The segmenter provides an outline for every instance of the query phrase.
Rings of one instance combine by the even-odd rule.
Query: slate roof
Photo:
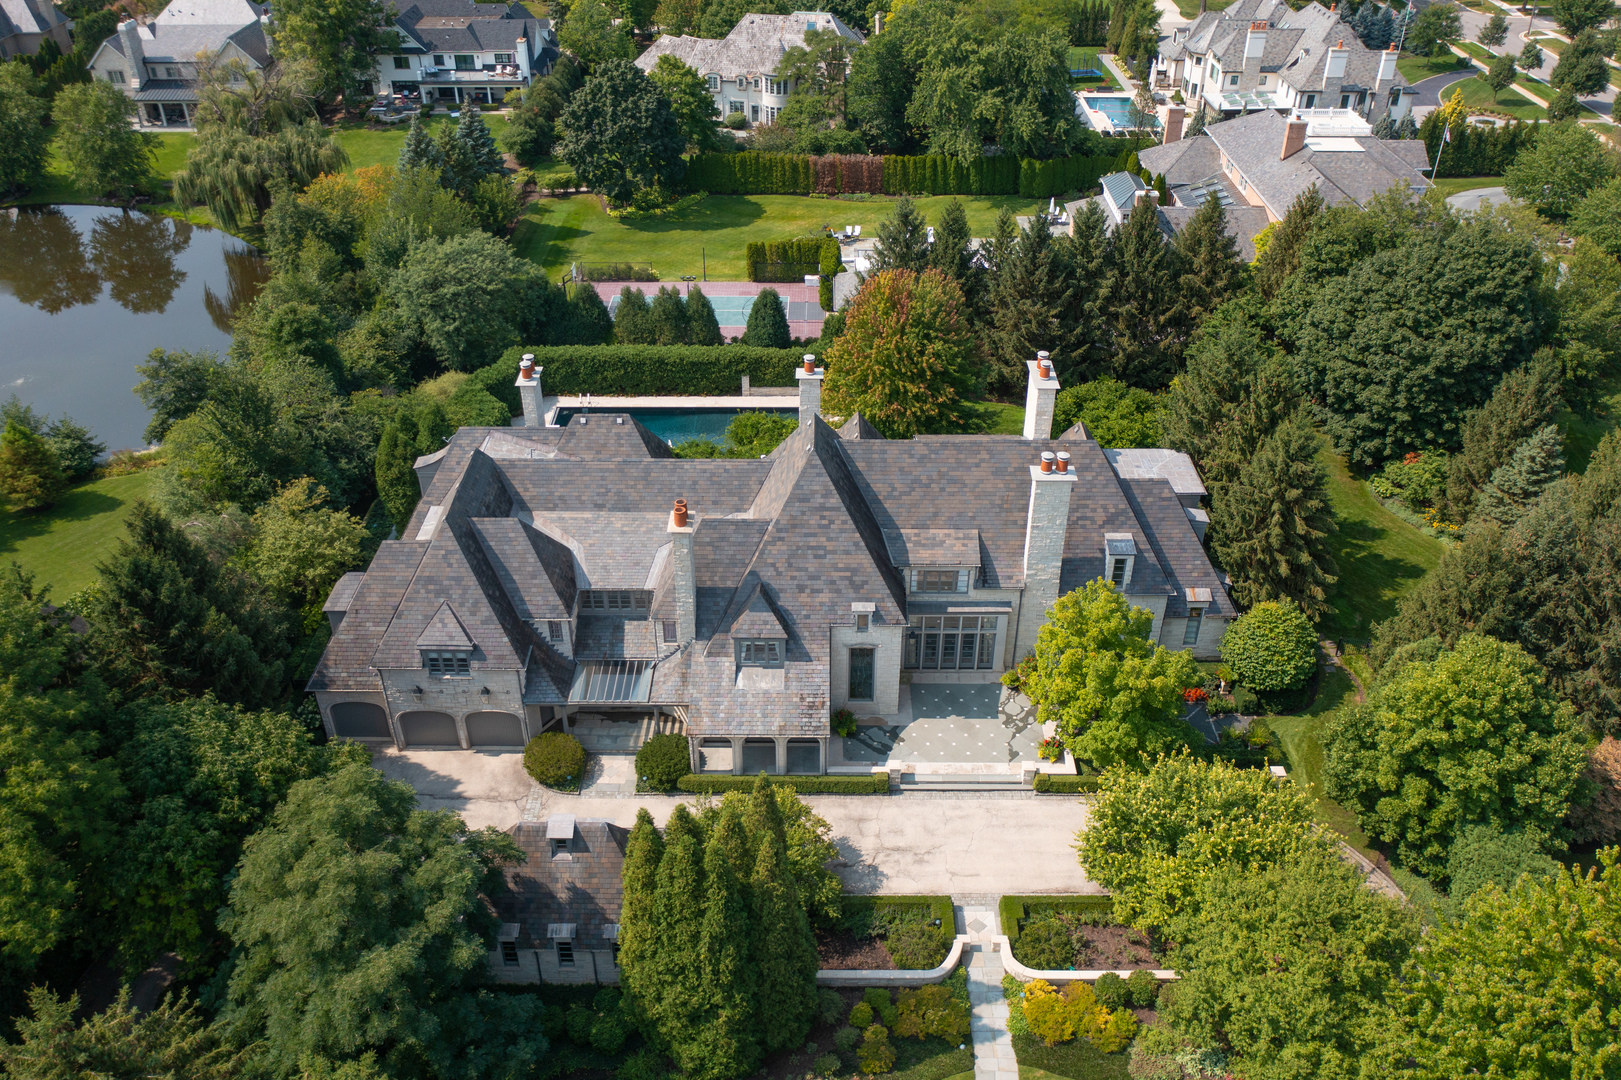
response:
[[[642,71],[651,71],[660,56],[668,54],[677,57],[702,75],[719,74],[723,80],[741,75],[752,78],[764,75],[775,75],[782,55],[790,48],[803,47],[807,28],[833,30],[857,43],[865,42],[864,36],[831,13],[799,11],[787,15],[765,14],[745,14],[726,37],[718,40],[689,36],[662,35],[634,61]]]
[[[67,17],[48,0],[0,0],[0,39],[22,34],[45,34],[68,21]]]
[[[852,603],[870,604],[875,625],[904,625],[910,610],[900,565],[980,566],[978,589],[1022,588],[1030,467],[1043,449],[1069,450],[1076,475],[1060,576],[1065,591],[1104,574],[1103,533],[1128,533],[1139,553],[1129,594],[1164,597],[1173,612],[1186,587],[1214,588],[1211,616],[1234,615],[1169,480],[1155,476],[1122,481],[1097,443],[1075,428],[1059,440],[1034,442],[1011,436],[932,436],[906,440],[844,437],[819,419],[800,427],[765,459],[682,460],[629,417],[592,413],[561,429],[461,429],[422,474],[427,490],[399,540],[387,541],[348,601],[346,615],[309,683],[310,690],[380,689],[379,668],[420,668],[420,642],[448,629],[450,614],[473,644],[472,669],[522,669],[529,703],[559,703],[567,699],[576,662],[557,653],[529,621],[570,617],[580,588],[649,589],[653,595],[647,612],[589,610],[578,615],[576,659],[645,658],[653,662],[648,701],[685,707],[690,734],[827,735],[831,626],[852,623]],[[679,648],[657,642],[657,621],[676,618],[668,513],[677,496],[689,505],[696,605],[696,640]],[[754,637],[785,639],[783,668],[738,672],[733,640]],[[973,599],[1005,612],[1007,598],[979,595]],[[933,595],[910,608],[933,611],[944,598]]]
[[[268,66],[271,60],[269,42],[256,15],[247,23],[202,24],[189,21],[164,21],[164,13],[151,23],[138,25],[137,30],[144,62],[157,64],[196,63],[200,54],[221,50],[228,42],[235,44],[260,67]],[[124,43],[116,32],[102,43],[121,56],[125,55]],[[193,83],[177,84],[193,87]],[[194,96],[182,100],[197,100]],[[154,85],[149,79],[145,85]]]
[[[548,927],[559,924],[574,924],[573,946],[577,949],[609,949],[613,943],[604,928],[618,923],[623,899],[622,875],[628,831],[612,823],[590,819],[575,821],[568,854],[554,854],[546,822],[522,822],[509,830],[518,846],[529,856],[525,862],[504,869],[507,888],[492,900],[501,921],[520,924],[519,947],[534,947],[546,944]]]

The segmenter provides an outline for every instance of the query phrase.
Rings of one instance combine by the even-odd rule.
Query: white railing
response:
[[[1124,979],[1130,976],[1135,969],[1044,970],[1031,968],[1018,961],[1014,956],[1007,936],[999,935],[991,938],[1001,955],[1004,968],[1008,973],[1023,982],[1039,979],[1052,983],[1080,981],[1094,982],[1105,973],[1112,973]],[[1173,981],[1180,978],[1174,970],[1164,969],[1149,969],[1156,979],[1163,981]]]

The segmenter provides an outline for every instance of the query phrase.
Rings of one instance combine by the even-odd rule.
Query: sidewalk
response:
[[[972,939],[967,956],[969,1001],[971,1006],[970,1032],[975,1054],[975,1080],[1019,1080],[1019,1069],[1007,1025],[1009,1011],[1001,986],[1004,969],[993,939],[999,934],[999,918],[994,902],[954,898],[962,923],[961,930]]]

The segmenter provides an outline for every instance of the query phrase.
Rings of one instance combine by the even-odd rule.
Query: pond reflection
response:
[[[54,415],[69,412],[113,448],[138,445],[149,416],[131,390],[139,378],[134,369],[154,348],[227,351],[232,321],[257,294],[269,272],[265,261],[254,249],[226,233],[166,217],[102,207],[62,206],[0,210],[0,365],[0,399],[15,393],[38,411]]]

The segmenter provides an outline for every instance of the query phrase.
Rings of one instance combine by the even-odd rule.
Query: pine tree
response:
[[[1152,389],[1166,386],[1176,373],[1185,341],[1188,323],[1179,290],[1178,252],[1164,240],[1155,203],[1146,199],[1138,202],[1124,223],[1111,235],[1108,251],[1110,289],[1107,310],[1111,328],[1112,355],[1107,362],[1108,373],[1126,384]]]
[[[1185,227],[1176,235],[1173,245],[1176,249],[1184,314],[1193,327],[1201,326],[1206,317],[1237,291],[1242,283],[1244,265],[1236,243],[1227,230],[1227,218],[1220,200],[1213,195],[1205,200]]]
[[[572,294],[568,298],[555,329],[548,334],[547,344],[595,345],[608,343],[613,339],[614,324],[606,306],[594,287],[588,283],[578,283],[570,287]]]
[[[69,486],[57,455],[45,439],[15,420],[9,420],[0,436],[0,496],[5,498],[13,511],[32,511],[51,507]]]
[[[464,103],[456,128],[456,138],[466,150],[468,160],[476,172],[475,181],[483,176],[502,171],[504,159],[477,106],[470,103]]]
[[[680,293],[675,287],[661,286],[651,304],[648,313],[648,324],[653,344],[664,346],[688,344],[689,329],[687,309]]]
[[[1560,477],[1564,472],[1563,435],[1557,424],[1547,424],[1539,429],[1516,449],[1509,461],[1495,470],[1476,501],[1470,523],[1495,523],[1507,529],[1520,519],[1546,488]]]
[[[760,1058],[759,1027],[757,1020],[757,974],[750,962],[750,904],[744,882],[739,877],[737,859],[748,847],[736,814],[724,814],[710,836],[704,852],[702,915],[697,954],[701,972],[698,988],[703,1000],[702,1024],[691,1040],[672,1044],[673,1055],[683,1071],[696,1080],[726,1080],[753,1072]]]
[[[1328,612],[1327,589],[1336,579],[1334,562],[1327,549],[1327,537],[1335,528],[1327,497],[1327,473],[1317,458],[1321,439],[1299,413],[1274,431],[1214,505],[1212,515],[1213,551],[1233,580],[1236,596],[1246,607],[1269,600],[1293,599],[1314,621]]]
[[[1202,101],[1196,105],[1192,119],[1184,131],[1183,138],[1185,139],[1204,134],[1206,129],[1206,113]]]
[[[654,344],[654,330],[651,322],[649,305],[643,290],[626,285],[622,287],[614,317],[614,337],[617,344]]]
[[[893,215],[878,226],[876,248],[870,261],[872,265],[864,276],[872,276],[884,270],[901,269],[920,273],[929,267],[931,253],[927,240],[926,221],[917,211],[911,199],[903,197],[897,201]]]
[[[1544,355],[1505,376],[1488,401],[1465,421],[1461,449],[1449,459],[1446,494],[1441,509],[1447,520],[1461,525],[1469,518],[1476,496],[1496,471],[1511,459],[1517,448],[1549,421],[1560,403],[1561,379],[1557,363],[1550,356]]]
[[[1301,248],[1326,204],[1314,183],[1295,199],[1282,222],[1272,227],[1271,237],[1264,252],[1257,259],[1254,266],[1254,282],[1264,299],[1269,301],[1277,296],[1290,276],[1299,266]]]
[[[971,233],[964,206],[959,199],[953,198],[940,213],[935,228],[935,241],[929,252],[929,265],[940,270],[958,283],[972,307],[977,307],[974,294],[978,291],[979,282],[970,280],[977,274],[969,248]]]
[[[756,297],[751,307],[741,344],[764,348],[787,348],[791,341],[785,310],[779,294],[774,289],[764,288]]]
[[[1418,125],[1410,110],[1398,123],[1395,130],[1395,138],[1403,140],[1412,140],[1418,136]]]
[[[399,157],[399,168],[402,173],[421,168],[444,169],[444,155],[418,114],[413,116],[407,136]]]
[[[751,964],[758,977],[757,1007],[764,1050],[768,1052],[797,1047],[810,1031],[817,1004],[816,975],[819,959],[815,941],[786,863],[785,844],[767,825],[759,842],[752,883],[754,925]],[[775,798],[766,790],[763,798],[775,809]],[[752,813],[760,793],[757,788],[750,807]],[[781,822],[778,814],[775,826],[780,833]]]
[[[1388,110],[1374,126],[1371,134],[1375,138],[1382,140],[1390,140],[1396,137],[1396,124]]]
[[[697,285],[693,285],[686,296],[686,313],[688,324],[688,340],[690,344],[711,346],[723,344],[723,340],[712,304]]]
[[[623,894],[620,916],[620,963],[622,968],[637,968],[657,951],[656,896],[660,864],[665,850],[664,842],[647,808],[638,809],[636,822],[627,840],[622,876]]]
[[[701,917],[705,905],[704,856],[698,825],[683,805],[676,808],[666,826],[664,853],[660,860],[653,905],[651,949],[630,965],[621,952],[622,983],[638,1014],[646,1018],[658,1043],[679,1054],[679,1048],[692,1046],[704,1027],[708,993],[705,983]]]

